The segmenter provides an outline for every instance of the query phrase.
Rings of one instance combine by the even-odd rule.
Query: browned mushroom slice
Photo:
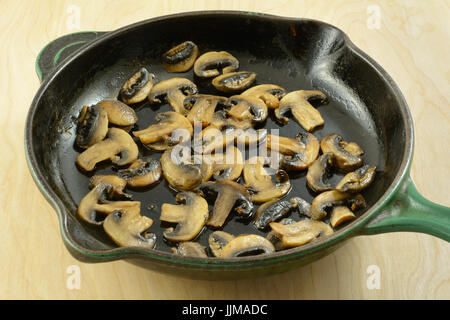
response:
[[[275,252],[275,248],[271,242],[265,238],[261,236],[253,234],[248,234],[244,235],[240,235],[234,238],[230,241],[222,248],[220,250],[216,250],[217,257],[222,258],[242,257],[249,256],[259,255],[264,254],[270,254]]]
[[[186,41],[177,45],[169,50],[164,54],[162,59],[163,63],[163,67],[169,72],[176,73],[186,72],[192,68],[198,56],[199,52],[197,45],[191,41]]]
[[[250,200],[250,196],[244,186],[241,185],[233,181],[225,180],[203,183],[197,188],[207,197],[216,197],[216,198],[212,213],[207,223],[208,226],[215,227],[222,227],[233,208],[235,208],[235,211],[242,216],[249,216],[253,209],[253,205]]]
[[[279,107],[280,101],[286,94],[286,90],[279,86],[271,84],[261,84],[263,85],[258,85],[244,91],[241,95],[248,96],[246,95],[254,96],[263,100],[266,104],[269,109],[275,109]]]
[[[161,165],[158,160],[150,159],[139,159],[134,162],[126,169],[119,170],[119,176],[126,180],[127,185],[133,187],[143,187],[148,186],[160,180],[162,172]]]
[[[177,194],[176,199],[178,205],[164,203],[161,208],[161,213],[160,220],[171,223],[177,223],[176,228],[168,228],[163,234],[166,239],[173,241],[188,241],[194,239],[200,232],[204,226],[208,218],[208,202],[200,196],[192,192],[184,192]]]
[[[330,219],[330,223],[332,226],[334,228],[340,225],[344,222],[355,218],[355,216],[351,210],[348,207],[344,206],[337,206],[339,207],[334,207],[331,212]]]
[[[90,107],[85,105],[82,110],[78,121],[77,132],[76,140],[75,141],[78,146],[82,148],[86,148],[90,147],[104,139],[108,131],[108,116],[105,110],[96,105]]]
[[[336,185],[336,189],[342,192],[346,192],[353,193],[358,192],[368,187],[374,181],[376,170],[376,166],[365,165],[353,172],[349,173]]]
[[[295,139],[269,134],[266,139],[267,143],[267,148],[271,150],[278,151],[280,154],[292,156],[305,151],[305,146],[302,142],[297,139]]]
[[[311,218],[315,220],[320,220],[324,218],[327,214],[327,210],[337,206],[350,206],[352,210],[356,210],[357,208],[361,208],[365,206],[365,201],[361,194],[356,194],[344,193],[337,190],[332,190],[321,193],[313,199],[311,206]]]
[[[139,120],[134,110],[122,102],[117,100],[103,100],[97,103],[98,105],[107,112],[108,118],[109,123],[124,127],[127,126],[133,125]]]
[[[145,216],[141,216],[139,207],[132,207],[115,211],[106,217],[103,224],[103,228],[110,238],[119,246],[134,246],[153,249],[156,243],[156,235],[147,230],[153,225],[153,220]]]
[[[226,73],[225,74],[218,76],[212,80],[213,86],[219,91],[227,93],[234,93],[243,91],[246,89],[256,80],[257,74],[253,72],[243,71],[238,72]]]
[[[207,156],[211,159],[213,170],[213,176],[215,180],[235,180],[239,178],[242,172],[244,162],[242,154],[238,148],[233,146],[227,148],[225,153],[217,153]]]
[[[180,242],[177,247],[178,248],[172,248],[173,253],[177,255],[188,257],[207,257],[207,255],[204,247],[198,243],[189,241],[187,242]]]
[[[269,201],[273,199],[279,198],[288,193],[291,189],[291,185],[288,174],[282,170],[276,170],[275,177],[276,182],[273,181],[272,176],[266,169],[265,167],[268,163],[268,159],[261,157],[252,157],[246,161],[243,171],[243,176],[247,187],[249,187],[252,191],[252,201],[260,203]]]
[[[212,95],[199,94],[192,96],[186,97],[184,101],[184,105],[185,109],[190,110],[188,116],[187,114],[187,118],[194,126],[197,122],[201,122],[202,126],[204,127],[210,124],[212,120],[215,110],[218,104],[222,104],[226,102],[228,98]]]
[[[143,130],[133,132],[133,135],[140,139],[141,142],[150,148],[161,151],[161,150],[165,150],[181,142],[188,141],[193,133],[193,129],[191,123],[182,115],[176,112],[169,111],[157,114],[155,118],[158,123],[154,124]]]
[[[162,100],[165,98],[172,108],[177,112],[183,115],[187,114],[189,112],[184,107],[184,101],[186,96],[198,94],[197,86],[189,80],[184,78],[175,77],[170,79],[164,80],[154,85],[148,97],[151,103],[162,103]]]
[[[150,74],[148,70],[143,67],[138,71],[128,80],[124,84],[121,89],[119,94],[122,101],[128,104],[133,104],[141,102],[145,100],[149,94],[153,86],[153,74]]]
[[[278,251],[282,250],[286,249],[286,248],[283,243],[278,237],[275,232],[271,230],[272,231],[269,231],[266,237],[274,246],[277,252]],[[283,225],[286,225],[296,223],[296,221],[290,218],[285,218],[279,221],[279,223]]]
[[[210,154],[215,152],[222,153],[225,147],[235,142],[236,137],[234,128],[228,128],[223,130],[213,125],[211,125],[202,130],[202,132],[196,136],[194,140],[195,152],[206,154]]]
[[[299,197],[294,197],[290,199],[291,204],[292,203],[295,203],[295,207],[300,216],[304,215],[305,216],[311,217],[311,212],[310,214],[311,208],[311,204],[305,200]]]
[[[288,94],[281,99],[279,108],[275,109],[275,114],[278,119],[283,122],[288,123],[289,119],[283,115],[289,111],[290,111],[295,118],[305,130],[310,131],[319,126],[323,125],[324,121],[319,111],[310,104],[307,100],[314,99],[321,99],[321,103],[325,103],[327,98],[325,94],[320,91],[314,90],[311,91],[307,90],[298,90],[300,91],[295,91]]]
[[[163,174],[169,184],[174,188],[178,190],[191,190],[195,188],[203,182],[209,179],[212,175],[212,165],[206,158],[199,161],[194,157],[186,157],[183,153],[185,149],[172,148],[165,151],[162,156],[160,161],[161,163]]]
[[[140,202],[132,201],[111,201],[111,199],[124,196],[131,197],[122,192],[126,184],[126,181],[118,177],[109,175],[102,175],[100,176],[95,176],[91,178],[90,185],[91,191],[83,198],[78,207],[78,215],[85,221],[91,224],[98,225],[102,224],[103,222],[100,218],[109,214],[115,211],[129,208],[140,207]]]
[[[199,57],[196,61],[194,65],[194,72],[198,77],[203,78],[209,78],[218,76],[220,73],[219,69],[222,69],[222,73],[227,73],[236,71],[239,67],[239,61],[233,56],[229,53],[224,51],[216,52],[217,51],[212,51],[204,54]]]
[[[215,231],[210,234],[210,235],[208,239],[209,247],[214,256],[218,257],[219,255],[220,257],[220,252],[229,242],[235,238],[233,235],[223,231]]]
[[[106,139],[101,141],[90,147],[78,156],[76,162],[81,168],[87,171],[92,171],[97,163],[110,159],[114,165],[123,166],[134,162],[138,156],[138,147],[130,135],[124,130],[116,128],[109,128]]]
[[[350,171],[358,168],[363,165],[363,160],[361,156],[363,152],[359,146],[354,143],[350,143],[344,142],[342,136],[335,134],[331,134],[322,139],[320,146],[324,154],[329,152],[333,154],[333,164],[339,168],[346,171]]]
[[[294,247],[300,246],[309,243],[319,237],[323,236],[327,236],[333,234],[333,229],[327,224],[323,222],[314,220],[303,220],[298,222],[291,224],[284,225],[280,223],[275,222],[271,222],[270,226],[272,230],[282,242],[285,248]]]
[[[259,123],[263,122],[267,119],[268,115],[268,109],[264,101],[256,97],[252,96],[247,96],[237,95],[229,98],[226,104],[230,109],[228,112],[228,116],[229,116],[240,121],[251,120],[252,122]]]
[[[333,188],[332,186],[327,180],[330,174],[330,170],[333,162],[333,153],[325,153],[315,160],[311,166],[309,166],[306,178],[308,186],[315,192],[322,192],[332,190]]]
[[[244,130],[248,129],[253,127],[253,122],[251,118],[249,118],[242,120],[233,118],[229,116],[226,110],[219,110],[214,113],[210,124],[219,129],[227,128],[231,127]]]
[[[290,201],[274,199],[261,205],[256,212],[254,220],[254,224],[257,228],[262,230],[269,226],[269,222],[274,222],[279,220],[291,212],[295,208],[297,207],[297,201]]]

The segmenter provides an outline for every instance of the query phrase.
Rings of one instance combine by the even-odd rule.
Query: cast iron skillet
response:
[[[186,13],[155,18],[128,26],[113,32],[86,32],[68,35],[54,41],[44,48],[37,59],[36,68],[42,84],[30,107],[25,130],[25,145],[29,168],[38,187],[58,213],[62,237],[67,248],[74,257],[85,262],[102,262],[123,259],[141,266],[180,276],[207,279],[222,279],[266,275],[291,269],[311,262],[330,253],[350,237],[396,231],[414,231],[428,233],[450,241],[450,209],[429,202],[419,195],[409,177],[409,172],[413,150],[413,125],[407,105],[400,91],[388,74],[368,56],[355,47],[344,33],[331,25],[313,20],[285,18],[250,12],[214,11]],[[366,151],[365,162],[377,166],[377,179],[363,194],[367,201],[367,208],[358,213],[358,218],[339,229],[331,236],[306,245],[269,255],[235,258],[226,260],[213,258],[184,258],[172,255],[167,244],[158,232],[157,250],[128,247],[117,248],[101,229],[81,222],[76,213],[77,204],[88,191],[88,177],[76,170],[75,159],[78,151],[74,147],[76,119],[83,105],[91,105],[104,98],[115,98],[122,83],[143,65],[157,75],[157,81],[175,76],[165,72],[161,66],[161,55],[172,46],[186,40],[191,40],[198,44],[202,53],[211,50],[227,50],[241,61],[241,69],[258,72],[258,83],[276,83],[290,91],[301,89],[319,89],[326,93],[330,101],[328,105],[318,107],[325,120],[325,126],[313,133],[320,139],[332,132],[340,133],[346,141],[355,141]],[[163,202],[174,203],[174,193],[169,191],[164,181],[155,186],[144,190],[130,190],[136,200],[142,201],[142,213],[155,221],[152,231],[160,232],[159,208]],[[167,105],[157,108],[143,103],[136,107],[139,118],[138,129],[151,124],[157,112],[171,110]],[[305,173],[299,173],[293,180],[293,189],[288,196],[296,195],[311,201],[314,195],[305,188]],[[258,231],[234,217],[223,230],[237,234]],[[288,125],[280,128],[280,135],[293,137],[300,129],[292,119]],[[206,81],[200,84],[200,92],[215,92]],[[108,165],[100,165],[96,173],[112,172]],[[209,230],[200,235],[199,241],[205,245]],[[278,127],[270,118],[267,122],[267,128]],[[142,151],[142,155],[161,156],[148,151]],[[193,79],[192,70],[181,76]]]

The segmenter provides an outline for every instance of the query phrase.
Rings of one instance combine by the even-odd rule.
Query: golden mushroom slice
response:
[[[253,127],[253,122],[251,118],[243,119],[243,120],[232,118],[234,117],[229,116],[227,111],[225,110],[219,110],[214,113],[211,120],[211,125],[212,125],[217,128],[221,129],[226,128],[230,128],[230,127],[244,130],[249,129]]]
[[[158,160],[150,159],[144,158],[146,159],[139,159],[134,162],[126,169],[119,170],[119,175],[122,179],[126,180],[127,185],[133,187],[143,187],[151,185],[160,180],[162,173],[161,165]]]
[[[137,159],[139,150],[132,137],[124,130],[117,128],[110,128],[105,139],[91,146],[78,156],[76,162],[80,167],[86,171],[92,171],[97,163],[109,159],[114,165],[123,166],[132,163]]]
[[[376,172],[376,166],[365,165],[353,172],[349,173],[336,185],[336,189],[342,192],[346,192],[353,193],[361,191],[367,188],[374,180]]]
[[[175,111],[185,116],[188,112],[184,107],[184,101],[186,96],[198,94],[197,86],[191,81],[185,78],[176,77],[164,80],[154,85],[148,97],[151,103],[161,103],[165,99]]]
[[[132,77],[125,82],[121,89],[119,93],[120,98],[124,103],[129,104],[135,104],[144,101],[148,96],[153,86],[153,75],[145,68],[143,67],[135,73]]]
[[[325,153],[315,160],[311,166],[309,166],[306,178],[308,186],[315,192],[322,192],[332,190],[333,188],[332,186],[327,180],[330,175],[330,171],[333,163],[333,153]]]
[[[106,175],[99,175],[91,178],[90,185],[91,190],[81,201],[78,207],[77,211],[80,218],[89,223],[95,225],[99,225],[104,222],[100,219],[110,214],[115,211],[135,207],[140,207],[140,202],[134,201],[111,201],[111,199],[119,197],[125,197],[129,198],[130,196],[124,193],[123,190],[126,184],[126,181],[116,176]]]
[[[257,75],[255,72],[241,71],[237,72],[226,73],[218,76],[212,80],[213,86],[219,91],[227,93],[234,93],[241,92],[251,86],[256,79]]]
[[[300,246],[309,243],[319,237],[323,236],[327,236],[333,234],[333,229],[327,224],[321,221],[311,220],[303,220],[295,223],[283,225],[283,224],[275,222],[271,222],[270,225],[271,229],[282,242],[285,248],[294,247]]]
[[[208,155],[212,163],[213,176],[215,180],[237,180],[240,176],[242,172],[244,163],[244,159],[242,154],[240,150],[233,146],[226,148],[226,153],[217,153]]]
[[[186,157],[182,154],[187,150],[183,149],[171,148],[164,152],[160,160],[163,174],[169,184],[174,188],[178,190],[191,190],[195,188],[205,181],[209,180],[213,173],[212,168],[212,164],[206,158],[195,156]]]
[[[235,132],[235,128],[227,128],[223,130],[213,125],[211,125],[203,129],[201,133],[194,138],[194,151],[198,153],[206,154],[210,154],[215,152],[222,153],[226,147],[234,142],[236,138]]]
[[[240,216],[248,217],[251,213],[253,209],[253,205],[250,200],[250,196],[244,186],[241,185],[233,181],[227,180],[223,180],[219,181],[202,183],[198,188],[199,191],[203,193],[207,197],[216,197],[212,213],[207,223],[208,226],[215,227],[222,227],[233,208]]]
[[[148,231],[153,224],[153,220],[140,214],[140,207],[134,207],[126,208],[115,211],[106,217],[103,224],[103,229],[114,242],[119,246],[133,246],[153,249],[156,243],[156,235]]]
[[[222,231],[215,231],[210,234],[210,235],[208,239],[209,247],[213,255],[217,257],[220,256],[220,252],[229,242],[235,238],[235,236],[226,232]]]
[[[193,66],[199,54],[199,51],[197,46],[194,42],[190,41],[186,41],[182,43],[177,45],[169,50],[163,54],[162,60],[164,69],[169,72],[176,73],[181,73],[190,70]]]
[[[275,232],[271,230],[267,235],[266,238],[267,239],[272,243],[277,251],[283,250],[286,249],[286,248],[283,243],[278,237]],[[279,223],[283,225],[287,225],[296,223],[296,221],[292,219],[288,218],[285,218],[279,221]]]
[[[248,96],[246,95],[254,96],[263,100],[266,104],[269,109],[275,109],[279,107],[280,101],[286,94],[286,90],[278,85],[268,84],[261,84],[263,85],[258,85],[248,89],[240,95]]]
[[[182,142],[189,141],[193,133],[193,128],[189,120],[177,112],[170,111],[157,114],[155,118],[157,123],[150,126],[144,130],[134,131],[133,135],[149,148],[160,151],[165,150]]]
[[[199,94],[197,95],[185,97],[184,104],[185,109],[190,110],[186,118],[194,125],[197,123],[201,123],[202,127],[204,127],[210,124],[217,106],[220,104],[224,104],[227,100],[227,98],[219,96],[203,94]]]
[[[282,167],[288,170],[303,170],[309,167],[317,158],[319,154],[320,148],[320,143],[314,135],[310,133],[299,133],[296,137],[297,142],[304,144],[304,150],[291,156],[287,154],[282,156],[280,160]]]
[[[316,90],[298,90],[300,91],[295,91],[288,94],[281,99],[279,108],[275,109],[275,115],[282,122],[286,123],[290,120],[284,116],[289,110],[301,126],[307,131],[311,131],[315,128],[324,124],[324,121],[319,111],[310,104],[308,100],[315,99],[321,99],[321,103],[325,103],[327,99],[326,95],[320,91]]]
[[[172,248],[173,253],[177,255],[188,257],[207,257],[207,255],[204,247],[200,244],[196,242],[187,241],[189,242],[180,242],[176,248]]]
[[[176,205],[164,203],[161,208],[161,213],[160,220],[171,223],[177,223],[176,228],[168,228],[163,234],[165,238],[171,241],[189,241],[195,238],[200,232],[204,226],[209,216],[208,207],[208,202],[200,196],[192,192],[183,192],[176,195],[176,202],[181,204]]]
[[[320,194],[314,198],[311,204],[310,217],[315,220],[321,220],[327,215],[327,211],[333,207],[340,206],[350,206],[351,210],[355,210],[359,208],[365,207],[365,200],[362,195],[358,194],[354,194],[341,192],[337,190],[330,190],[332,191],[327,191]]]
[[[291,189],[291,185],[288,174],[284,170],[278,169],[275,173],[275,182],[273,181],[272,176],[266,169],[265,167],[268,163],[268,159],[261,157],[252,157],[246,161],[243,171],[243,176],[247,187],[253,192],[252,197],[252,201],[260,203],[269,201],[273,199],[279,198],[288,193]]]
[[[139,120],[134,110],[124,103],[120,101],[116,100],[103,100],[97,103],[100,107],[106,111],[108,118],[109,123],[124,127],[127,126],[133,125]]]
[[[354,213],[347,207],[345,206],[337,206],[339,207],[334,207],[331,212],[330,219],[330,223],[333,228],[334,228],[340,225],[346,221],[348,221],[354,219],[355,217]]]
[[[274,199],[261,205],[256,212],[254,220],[254,224],[257,229],[263,230],[268,227],[270,222],[274,222],[281,219],[290,213],[293,209],[297,208],[297,201],[291,199],[290,201]]]
[[[108,116],[106,111],[99,106],[96,105],[92,106],[84,106],[80,114],[76,133],[76,137],[75,144],[81,148],[88,148],[101,141],[106,137],[108,130]]]
[[[229,53],[224,51],[216,52],[218,51],[212,51],[204,54],[199,57],[195,62],[194,67],[194,71],[195,75],[201,78],[209,78],[218,76],[220,73],[219,69],[221,69],[223,74],[224,74],[236,71],[239,67],[239,61],[233,56]]]
[[[345,171],[350,171],[358,168],[363,165],[363,160],[361,156],[363,154],[363,150],[355,143],[348,143],[343,140],[342,136],[335,134],[330,134],[322,139],[320,146],[323,153],[333,153],[333,165]]]
[[[268,109],[264,101],[259,98],[252,96],[235,95],[229,98],[226,104],[229,108],[228,115],[229,116],[240,121],[250,120],[255,123],[259,123],[263,122],[267,119],[268,115]]]
[[[224,258],[241,257],[258,255],[265,254],[270,254],[275,252],[275,248],[271,242],[265,238],[259,235],[251,234],[246,234],[235,237],[231,240],[224,246],[218,250],[214,250],[216,257],[220,258]]]

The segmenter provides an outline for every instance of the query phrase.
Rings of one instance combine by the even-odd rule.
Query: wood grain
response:
[[[161,275],[121,262],[91,265],[78,262],[69,255],[62,243],[56,215],[34,184],[26,166],[23,148],[23,128],[28,108],[39,85],[34,69],[35,58],[43,46],[57,37],[71,32],[85,30],[112,30],[143,19],[184,11],[223,9],[258,11],[280,15],[313,18],[328,22],[344,30],[356,44],[381,64],[399,85],[407,100],[414,118],[416,134],[415,156],[412,169],[412,176],[420,191],[431,200],[450,207],[448,192],[450,173],[450,110],[449,106],[450,54],[449,2],[440,0],[368,1],[235,0],[231,1],[209,0],[94,1],[34,0],[10,1],[2,0],[0,4],[0,40],[1,45],[0,66],[0,90],[2,98],[0,122],[0,141],[2,153],[0,170],[0,299],[108,299],[268,299],[425,299],[450,299],[450,245],[442,240],[422,234],[403,233],[354,238],[339,250],[323,259],[298,270],[262,279],[222,282],[192,281]],[[376,264],[381,270],[381,286],[379,290],[369,290],[366,285],[367,267]],[[66,284],[69,276],[67,268],[72,265],[79,266],[81,273],[81,289],[69,290]],[[374,4],[381,14],[380,29],[369,29],[367,22]],[[80,25],[76,27],[67,21],[72,18],[73,6],[80,9]]]

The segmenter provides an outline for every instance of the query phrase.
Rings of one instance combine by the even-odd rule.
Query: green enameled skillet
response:
[[[335,27],[319,21],[278,17],[251,12],[209,11],[178,14],[156,18],[134,24],[112,32],[84,32],[64,36],[47,45],[38,56],[36,69],[42,83],[30,107],[25,130],[25,148],[30,170],[38,187],[58,213],[63,241],[72,255],[83,262],[103,262],[124,259],[140,266],[179,276],[207,279],[227,279],[274,274],[307,264],[330,253],[351,237],[398,231],[411,231],[427,233],[450,241],[450,209],[432,203],[419,195],[409,176],[413,152],[413,124],[407,105],[399,89],[386,72],[368,56],[353,45],[346,35]],[[333,235],[303,246],[271,254],[230,259],[204,258],[188,258],[172,255],[168,243],[162,240],[158,209],[163,202],[174,203],[174,194],[164,181],[145,190],[129,190],[136,200],[142,201],[142,213],[155,221],[152,230],[159,237],[155,250],[130,247],[117,247],[105,234],[101,228],[89,226],[79,220],[76,213],[77,204],[88,192],[88,177],[80,172],[75,165],[75,159],[79,151],[74,146],[76,120],[82,105],[91,105],[105,98],[116,98],[119,89],[126,79],[143,66],[155,74],[158,81],[175,76],[165,72],[161,64],[161,54],[173,46],[186,40],[194,41],[202,52],[213,50],[227,50],[240,60],[241,69],[258,72],[257,84],[276,83],[290,91],[302,89],[319,89],[326,93],[330,100],[328,104],[318,107],[325,120],[325,126],[313,133],[320,139],[333,132],[341,134],[345,140],[357,142],[365,151],[364,162],[377,166],[377,180],[363,193],[368,206],[359,212],[357,219],[339,228]],[[140,120],[135,128],[143,128],[152,123],[157,112],[169,110],[167,105],[156,107],[143,103],[135,107]],[[289,196],[297,195],[311,201],[314,196],[306,187],[305,173],[297,173],[292,179],[293,188]],[[251,224],[233,217],[223,230],[236,234],[258,232]],[[285,126],[280,127],[270,118],[266,124],[267,128],[280,128],[280,135],[293,137],[300,129],[293,119]],[[208,82],[198,82],[192,70],[180,76],[197,81],[201,92],[216,93]],[[94,173],[110,173],[117,169],[102,163]],[[141,148],[141,154],[159,158],[160,154]],[[204,245],[210,230],[205,230],[198,239]]]

